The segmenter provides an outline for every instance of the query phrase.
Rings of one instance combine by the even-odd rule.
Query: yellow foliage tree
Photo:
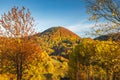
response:
[[[119,68],[120,64],[120,46],[119,42],[109,41],[96,41],[92,40],[84,39],[79,45],[74,48],[76,49],[74,49],[72,54],[70,54],[69,68],[70,74],[69,72],[71,80],[81,80],[81,77],[87,76],[82,80],[86,79],[85,80],[87,79],[90,80],[91,78],[93,79],[97,79],[104,80],[102,79],[111,80],[120,79],[119,75],[120,67]],[[86,72],[83,76],[81,73],[85,72]],[[101,74],[105,74],[107,76],[105,76]],[[98,74],[97,71],[100,71]],[[96,73],[95,75],[93,74]],[[99,75],[101,76],[96,76]]]

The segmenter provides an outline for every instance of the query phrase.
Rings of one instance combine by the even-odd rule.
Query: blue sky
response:
[[[84,0],[0,0],[0,15],[4,13],[5,12],[9,11],[14,6],[18,6],[20,9],[22,6],[26,6],[25,7],[30,9],[30,11],[36,22],[35,23],[36,27],[36,31],[39,32],[44,31],[46,29],[51,28],[49,27],[61,26],[65,27],[70,30],[83,37],[84,31],[85,31],[92,25],[88,20],[89,17],[87,13],[86,14],[86,10],[85,5],[86,7]]]

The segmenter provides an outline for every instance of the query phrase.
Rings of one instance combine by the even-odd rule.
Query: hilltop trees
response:
[[[8,71],[12,72],[13,73],[17,74],[17,80],[22,80],[23,70],[24,70],[24,66],[28,64],[26,63],[35,57],[36,56],[40,58],[38,59],[42,59],[39,57],[41,54],[41,49],[40,47],[35,40],[36,38],[32,35],[36,32],[34,32],[34,27],[33,29],[34,25],[33,23],[34,21],[32,17],[31,18],[31,14],[28,9],[27,11],[25,8],[26,7],[21,7],[23,8],[19,10],[18,7],[14,7],[6,14],[5,12],[2,16],[0,20],[0,27],[1,37],[6,38],[2,41],[1,46],[1,60],[2,60],[1,62],[3,63],[4,67],[8,68],[9,67]],[[10,70],[14,70],[15,71],[10,71]]]

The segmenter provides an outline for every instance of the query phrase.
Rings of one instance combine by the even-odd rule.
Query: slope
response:
[[[63,27],[59,26],[60,27],[53,27],[46,30],[39,35],[43,38],[48,38],[48,40],[55,40],[68,39],[68,38],[71,39],[79,39],[80,37],[71,31]]]
[[[63,27],[59,26],[60,27],[53,27],[46,30],[40,34],[39,35],[39,36],[45,44],[48,44],[44,46],[44,49],[48,50],[46,52],[51,55],[54,56],[61,56],[67,58],[68,58],[68,54],[71,53],[72,50],[74,46],[80,43],[81,38],[77,35],[71,31]]]

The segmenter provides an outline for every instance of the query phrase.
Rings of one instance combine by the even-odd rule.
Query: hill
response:
[[[45,76],[53,75],[52,76],[52,77],[56,76],[57,78],[61,78],[68,77],[68,67],[69,55],[72,51],[74,46],[80,43],[81,38],[73,32],[63,27],[53,27],[51,28],[50,28],[40,33],[36,34],[37,38],[37,40],[38,40],[42,41],[39,43],[43,50],[44,51],[49,55],[49,60],[46,62],[44,63],[47,64],[48,62],[48,66],[52,67],[49,69],[53,71],[50,72],[48,72],[46,71],[45,73],[41,73],[46,75]],[[53,78],[56,80],[61,80],[59,79]],[[45,67],[43,66],[42,66],[43,68]],[[55,70],[52,70],[53,69]],[[46,78],[47,80],[47,77]]]
[[[80,37],[71,31],[63,27],[59,26],[60,27],[53,27],[46,30],[39,35],[43,38],[48,38],[48,40],[55,40],[66,39],[70,38],[68,39],[80,39]]]
[[[39,35],[37,34],[40,39],[44,42],[44,44],[43,42],[44,46],[42,46],[45,51],[46,49],[46,51],[49,55],[56,56],[61,56],[67,58],[68,58],[68,54],[72,51],[72,49],[75,45],[79,44],[79,43],[81,39],[80,37],[71,31],[63,27],[59,27],[61,26],[57,27],[53,27],[46,30],[40,33]]]

